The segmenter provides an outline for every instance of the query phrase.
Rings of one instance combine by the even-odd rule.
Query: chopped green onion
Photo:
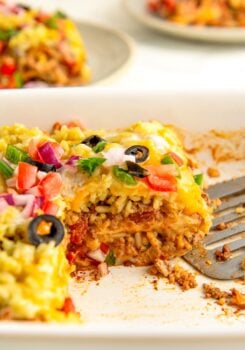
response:
[[[9,167],[8,163],[3,160],[0,160],[0,173],[6,177],[8,178],[12,176],[14,172],[14,170],[10,165]]]
[[[194,175],[194,180],[197,185],[201,186],[203,182],[203,175],[201,172],[200,174]]]
[[[23,78],[21,73],[17,71],[17,72],[14,73],[14,76],[16,88],[22,88],[23,86]]]
[[[105,158],[100,158],[93,157],[89,158],[83,159],[78,160],[77,164],[79,169],[80,169],[86,172],[90,175],[96,170],[96,168],[103,164],[106,160]]]
[[[60,18],[64,19],[67,18],[67,15],[63,12],[59,10],[57,11],[56,12],[54,15],[56,18]]]
[[[125,170],[117,166],[114,166],[113,169],[113,173],[116,178],[122,182],[128,185],[136,185],[137,183],[137,182],[134,177]]]
[[[98,144],[93,147],[93,151],[96,153],[98,153],[104,150],[105,147],[107,143],[106,141],[100,141]]]
[[[54,16],[49,18],[45,21],[45,25],[50,28],[53,29],[58,29],[57,18]]]
[[[170,155],[168,155],[164,156],[164,157],[161,161],[162,164],[175,164],[175,163],[173,159]]]
[[[112,266],[115,265],[116,261],[116,258],[113,251],[110,251],[106,257],[105,262],[106,262],[108,266]]]
[[[30,158],[29,157],[27,153],[20,149],[15,146],[9,144],[7,147],[5,157],[11,162],[15,164],[17,164],[22,161],[25,161]]]
[[[2,41],[6,41],[10,39],[18,33],[18,31],[14,29],[9,29],[7,30],[0,30],[0,40]]]

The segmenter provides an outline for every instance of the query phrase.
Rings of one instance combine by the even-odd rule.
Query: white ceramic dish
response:
[[[197,349],[238,350],[244,349],[245,335],[245,316],[239,318],[234,316],[226,317],[222,316],[221,308],[214,303],[205,301],[201,295],[201,284],[209,280],[198,275],[198,288],[184,293],[176,287],[161,281],[157,292],[152,286],[151,277],[146,275],[144,268],[130,268],[121,267],[112,269],[111,273],[99,282],[99,284],[86,282],[79,285],[73,284],[71,290],[74,296],[76,305],[82,312],[85,323],[79,326],[49,325],[33,323],[0,323],[0,350],[34,350],[48,349],[57,350],[76,350],[80,349],[121,350],[161,350],[192,350]],[[43,89],[27,91],[2,91],[0,95],[0,124],[10,124],[18,122],[47,129],[56,121],[66,121],[72,118],[80,118],[93,128],[122,126],[138,120],[157,119],[168,122],[193,130],[203,131],[212,128],[228,129],[245,127],[245,92],[233,92],[229,91],[220,93],[213,91],[193,92],[173,91],[175,92],[115,91],[108,89],[60,89]],[[223,289],[228,289],[233,286],[244,291],[245,286],[231,282],[214,282]]]
[[[147,11],[146,6],[147,0],[124,0],[127,8],[130,14],[136,19],[145,25],[160,32],[178,37],[183,38],[199,41],[204,41],[220,43],[245,43],[245,29],[241,28],[220,28],[196,26],[179,25],[164,19],[158,17],[153,15]]]
[[[132,57],[134,49],[134,45],[132,39],[127,35],[119,31],[109,27],[89,22],[82,21],[77,23],[78,28],[82,35],[85,43],[88,54],[88,62],[91,68],[92,74],[92,79],[91,84],[106,84],[119,77],[128,66]]]

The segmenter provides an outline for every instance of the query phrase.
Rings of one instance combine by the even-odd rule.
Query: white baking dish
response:
[[[86,283],[71,286],[78,308],[82,311],[85,322],[79,326],[48,325],[25,323],[0,323],[0,350],[34,350],[49,349],[56,350],[99,349],[104,350],[145,349],[183,349],[205,349],[240,350],[244,348],[245,338],[245,317],[221,317],[221,308],[213,303],[209,303],[201,297],[201,289],[197,288],[184,293],[179,291],[177,287],[161,282],[158,291],[154,290],[150,278],[145,275],[145,268],[113,268],[111,274],[100,281],[99,286],[94,283]],[[181,91],[145,92],[115,91],[108,89],[45,89],[22,91],[3,91],[0,95],[0,124],[10,124],[18,122],[47,129],[56,121],[65,121],[70,119],[79,118],[92,128],[108,128],[126,125],[137,120],[157,119],[191,129],[200,131],[213,128],[234,129],[245,127],[245,92],[187,92]],[[221,287],[227,289],[235,284],[230,282],[219,283]],[[198,275],[198,284],[208,280]],[[245,290],[244,286],[236,284],[236,287]]]

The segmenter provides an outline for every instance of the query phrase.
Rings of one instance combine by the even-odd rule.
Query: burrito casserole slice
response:
[[[106,262],[109,265],[133,264],[137,266],[148,265],[154,262],[158,258],[171,258],[183,255],[199,242],[209,231],[211,220],[210,210],[207,204],[205,195],[200,185],[201,175],[194,175],[188,164],[188,159],[181,143],[172,127],[153,122],[139,122],[125,129],[108,131],[100,130],[96,131],[90,130],[80,131],[63,126],[60,130],[55,132],[53,136],[63,147],[72,162],[76,164],[75,168],[70,165],[63,173],[63,196],[66,200],[66,208],[65,221],[68,228],[70,242],[68,246],[67,258],[75,264],[78,271]]]
[[[87,83],[90,79],[90,70],[87,64],[86,52],[85,47],[80,34],[74,22],[70,19],[62,12],[48,13],[20,4],[12,5],[0,0],[0,88],[14,88],[43,86],[47,85],[56,86],[82,85]]]

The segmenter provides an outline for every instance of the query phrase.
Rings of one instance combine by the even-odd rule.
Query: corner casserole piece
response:
[[[68,169],[63,174],[63,195],[66,199],[66,209],[65,220],[71,241],[68,246],[68,259],[76,264],[78,270],[105,262],[110,265],[132,264],[137,266],[148,265],[154,262],[158,258],[171,258],[183,255],[195,245],[208,233],[211,222],[210,210],[206,202],[206,197],[200,185],[201,179],[201,174],[194,175],[188,164],[188,160],[181,143],[172,127],[164,125],[158,122],[139,122],[125,129],[108,131],[100,130],[87,130],[78,133],[74,130],[69,130],[65,125],[52,136],[66,149],[67,154],[77,165]]]
[[[61,11],[57,11],[53,13],[49,13],[33,9],[28,6],[20,4],[13,5],[0,0],[0,88],[11,88],[32,87],[49,85],[54,86],[59,86],[82,85],[90,81],[90,70],[87,64],[86,50],[81,36],[74,22],[70,19]]]

